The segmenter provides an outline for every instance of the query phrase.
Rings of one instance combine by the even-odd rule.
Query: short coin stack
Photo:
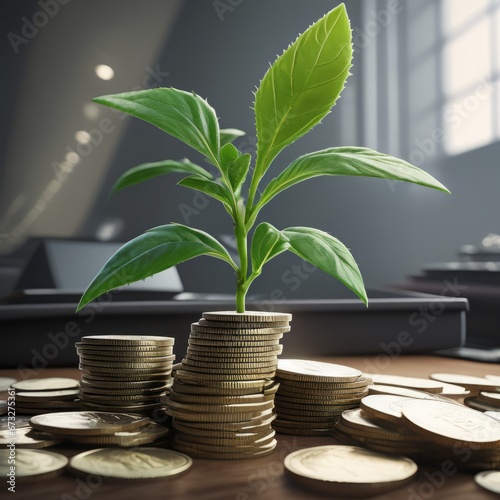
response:
[[[14,382],[11,387],[15,390],[16,410],[18,414],[36,415],[51,412],[77,410],[81,407],[79,399],[79,385],[78,380],[60,377],[49,377],[51,378],[30,379]]]
[[[230,459],[242,459],[262,456],[271,453],[277,445],[271,423],[274,418],[274,396],[277,386],[273,379],[277,365],[277,358],[282,349],[279,340],[290,328],[291,315],[282,313],[248,312],[240,313],[222,311],[203,314],[203,318],[192,325],[188,351],[179,368],[174,372],[174,381],[167,403],[167,413],[173,417],[172,426],[174,430],[172,446],[179,451],[201,458]]]
[[[140,446],[157,442],[165,439],[169,431],[166,427],[161,426],[148,417],[133,414],[106,412],[83,411],[81,412],[49,413],[32,417],[29,425],[38,433],[42,432],[54,440],[81,444],[91,446],[116,446],[125,447]]]
[[[438,399],[417,399],[410,397],[387,395],[370,395],[363,399],[361,404],[362,412],[357,413],[345,412],[333,434],[341,441],[350,444],[361,444],[375,450],[388,453],[409,455],[418,461],[430,464],[441,464],[448,460],[458,468],[464,470],[478,470],[495,469],[500,467],[500,421],[480,412],[453,401],[445,401],[442,397]]]
[[[279,359],[276,377],[280,384],[275,400],[277,417],[273,426],[279,433],[314,436],[329,435],[332,429],[343,411],[358,407],[362,398],[368,394],[367,387],[372,381],[361,376],[361,371],[356,369],[336,364],[305,360]]]
[[[155,336],[113,335],[83,336],[80,342],[76,343],[80,362],[79,367],[81,371],[80,396],[82,407],[100,411],[131,412],[150,415],[161,407],[161,397],[165,395],[171,384],[171,375],[174,357],[173,352],[174,338]]]

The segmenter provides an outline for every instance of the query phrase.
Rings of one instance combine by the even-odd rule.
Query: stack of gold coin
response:
[[[36,432],[50,437],[54,440],[69,442],[92,446],[114,446],[125,447],[140,446],[164,440],[170,429],[158,424],[148,417],[133,414],[83,411],[83,412],[49,413],[32,417],[30,421],[31,428]]]
[[[280,384],[276,397],[276,408],[277,418],[272,425],[279,433],[315,436],[328,435],[344,410],[355,408],[359,406],[361,398],[368,394],[367,387],[372,381],[361,376],[361,371],[345,366],[315,361],[305,360],[279,359],[276,377]]]
[[[20,381],[13,383],[11,387],[15,390],[15,396],[16,410],[17,414],[35,415],[50,412],[61,412],[80,409],[81,405],[79,399],[79,385],[78,381],[73,379],[60,377],[49,377],[51,378],[29,379]]]
[[[203,318],[192,325],[187,354],[174,372],[174,382],[167,401],[167,413],[173,417],[172,426],[174,430],[172,446],[179,451],[201,458],[234,459],[257,457],[271,453],[277,445],[271,423],[274,418],[274,394],[277,388],[274,378],[277,365],[277,358],[282,349],[278,341],[290,328],[291,315],[282,313],[248,312],[240,314],[233,312],[222,311],[203,314]]]
[[[102,411],[131,412],[151,415],[161,407],[161,397],[165,395],[171,384],[171,374],[174,357],[173,352],[174,338],[155,336],[114,335],[84,336],[76,345],[80,361],[79,367],[81,371],[80,398],[83,408]]]
[[[334,432],[334,436],[342,442],[350,444],[361,444],[374,450],[394,454],[402,454],[411,456],[418,461],[429,464],[440,464],[447,460],[458,469],[471,470],[493,469],[500,467],[500,422],[492,417],[453,401],[448,401],[443,398],[426,399],[392,395],[370,395],[361,400],[361,411],[344,413]]]

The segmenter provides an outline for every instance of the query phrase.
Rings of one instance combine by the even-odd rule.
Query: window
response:
[[[454,155],[500,140],[500,0],[441,0],[442,61],[441,76],[443,104],[443,123],[446,134],[444,149],[447,154]]]

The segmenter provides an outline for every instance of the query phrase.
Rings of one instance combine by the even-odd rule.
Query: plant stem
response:
[[[247,233],[245,222],[245,215],[244,204],[237,208],[237,211],[235,219],[235,235],[240,262],[239,271],[237,278],[236,301],[236,310],[239,314],[245,312],[245,299],[248,288],[247,284],[248,264]]]

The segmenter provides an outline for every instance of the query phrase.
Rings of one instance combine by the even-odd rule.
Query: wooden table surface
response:
[[[77,478],[65,473],[55,478],[24,484],[17,482],[15,495],[9,495],[5,479],[0,484],[0,498],[58,500],[140,499],[247,500],[308,500],[326,498],[309,492],[296,486],[287,479],[283,470],[283,458],[292,451],[308,447],[335,443],[334,438],[318,438],[278,435],[278,445],[273,454],[259,459],[230,461],[194,459],[193,466],[184,474],[175,478],[138,481],[98,480],[94,477]],[[426,377],[433,372],[457,373],[482,376],[486,374],[500,375],[500,367],[496,365],[429,356],[410,356],[392,357],[388,355],[380,355],[376,357],[342,357],[321,359],[358,368],[366,372]],[[412,482],[401,488],[373,498],[392,500],[416,500],[439,499],[459,500],[494,499],[499,497],[475,485],[473,474],[459,472],[447,476],[437,468],[419,466],[419,474]],[[67,376],[78,379],[79,375],[77,368],[43,369],[38,376]],[[62,453],[69,457],[81,452],[83,448],[60,446],[48,449]],[[0,370],[0,376],[20,378],[16,369]],[[0,393],[0,399],[5,399],[6,393]]]

